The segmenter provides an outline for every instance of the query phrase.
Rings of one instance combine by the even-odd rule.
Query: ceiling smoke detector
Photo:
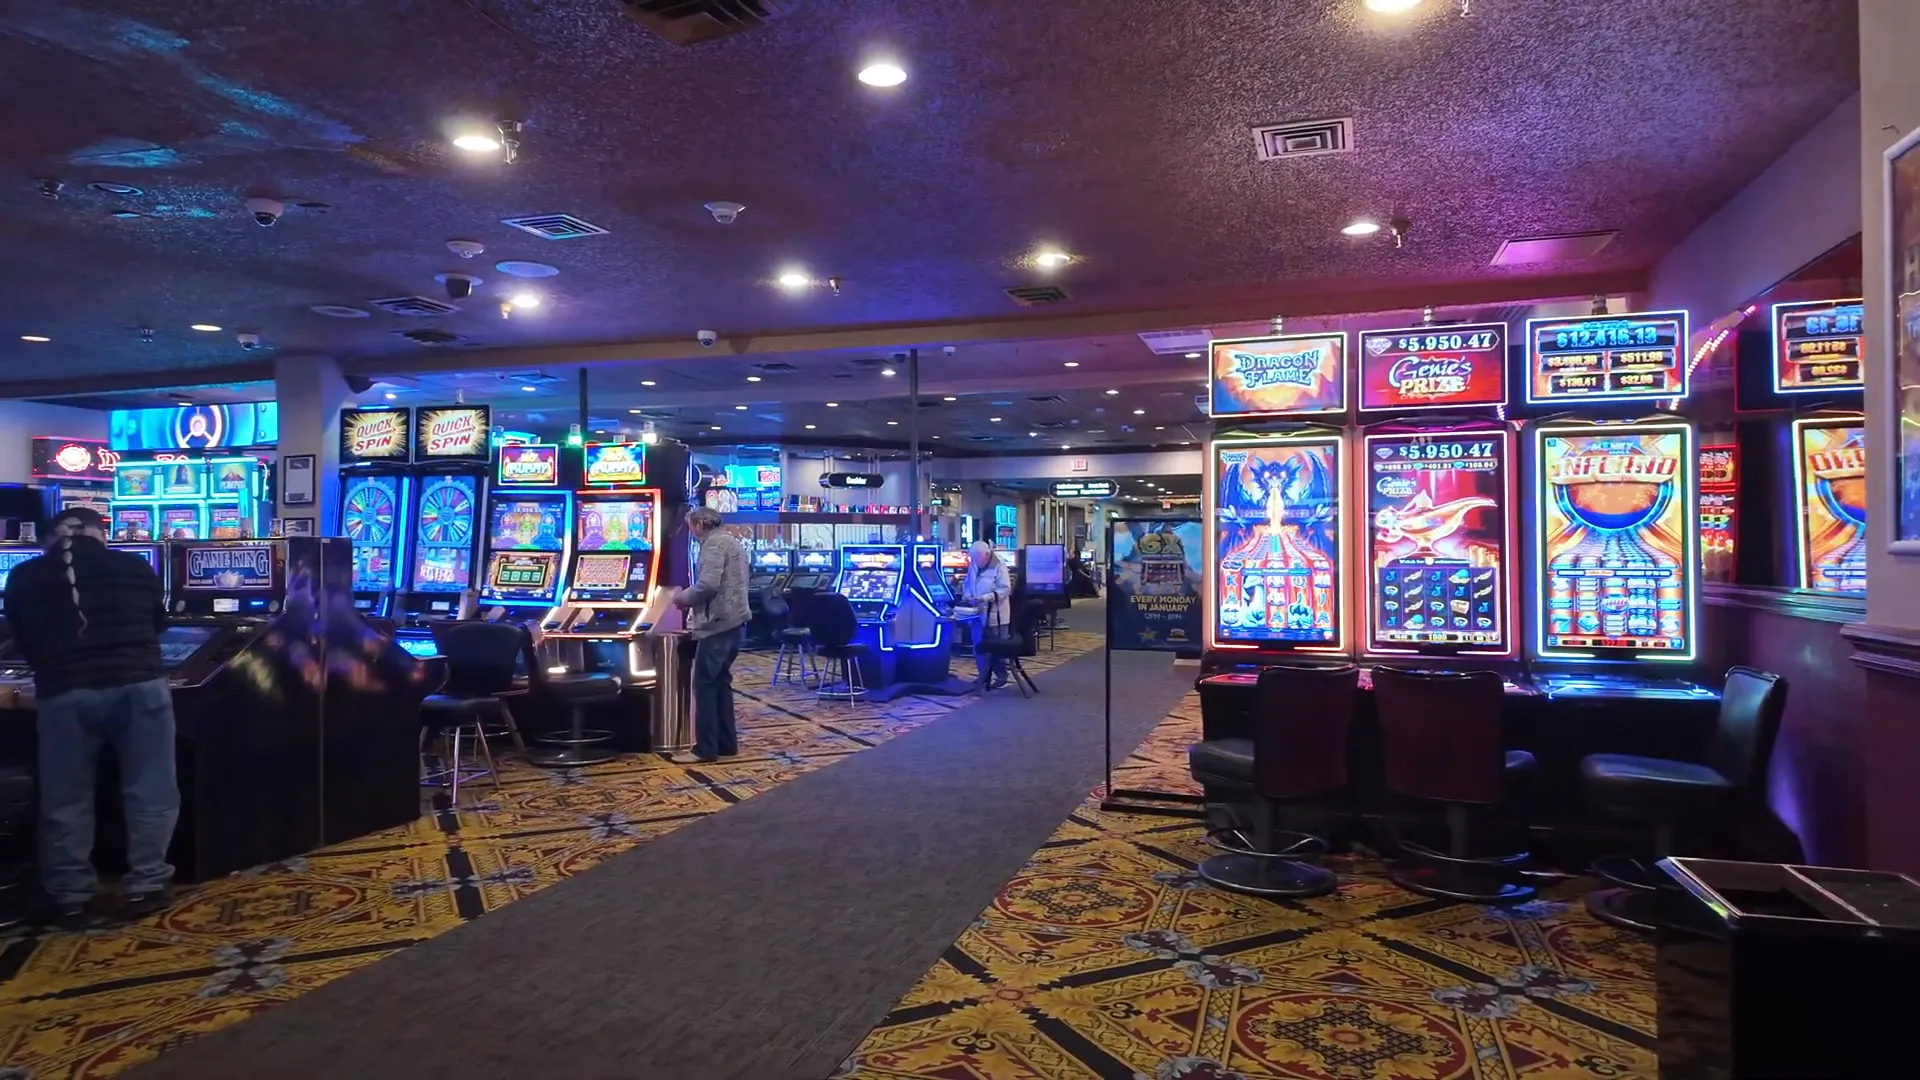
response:
[[[722,200],[704,203],[704,207],[718,223],[725,225],[733,223],[746,208],[742,203]]]
[[[464,259],[471,259],[485,252],[484,244],[478,241],[459,239],[446,241],[446,246],[451,252]]]

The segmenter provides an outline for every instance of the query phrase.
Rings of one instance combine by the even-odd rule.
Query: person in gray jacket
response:
[[[692,678],[696,741],[692,753],[675,754],[669,759],[679,764],[709,763],[738,753],[731,669],[740,649],[744,626],[750,619],[748,596],[748,557],[739,539],[723,526],[720,514],[709,508],[697,508],[687,516],[688,528],[699,545],[697,581],[675,593],[674,602],[686,609],[686,626],[696,644]]]

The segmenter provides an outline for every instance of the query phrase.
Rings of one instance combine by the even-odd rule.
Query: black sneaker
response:
[[[162,888],[154,891],[139,893],[130,893],[124,899],[123,912],[125,917],[135,919],[144,918],[164,910],[171,905],[173,897],[171,888]]]
[[[48,904],[38,921],[55,930],[65,932],[83,932],[93,925],[93,914],[90,902],[59,902]]]

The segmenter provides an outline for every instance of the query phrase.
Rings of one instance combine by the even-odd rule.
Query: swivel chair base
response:
[[[1280,851],[1267,852],[1254,849],[1237,830],[1226,830],[1208,835],[1209,843],[1224,849],[1224,853],[1207,858],[1197,865],[1196,871],[1203,880],[1225,890],[1274,898],[1309,898],[1334,893],[1338,887],[1338,876],[1332,871],[1304,860],[1325,854],[1326,842],[1310,834],[1287,832],[1275,834],[1273,841]]]
[[[1484,904],[1515,904],[1533,899],[1538,894],[1535,887],[1510,880],[1531,855],[1522,853],[1482,858],[1474,858],[1446,854],[1420,844],[1402,839],[1400,846],[1408,855],[1393,863],[1388,878],[1401,888],[1433,898]]]
[[[599,746],[546,747],[529,753],[529,762],[537,767],[550,768],[580,767],[613,761],[618,755],[616,751]]]

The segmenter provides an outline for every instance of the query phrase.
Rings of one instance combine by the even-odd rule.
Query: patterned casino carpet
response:
[[[1650,945],[1591,920],[1579,902],[1580,883],[1554,888],[1542,900],[1508,911],[1433,901],[1393,887],[1375,860],[1339,860],[1340,894],[1315,900],[1275,903],[1212,889],[1191,871],[1208,852],[1197,821],[1100,810],[1097,793],[1068,820],[835,1075],[843,1080],[1448,1080],[1452,1078],[1655,1078]],[[1119,770],[1115,787],[1188,791],[1184,747],[1198,735],[1197,700],[1189,696]]]
[[[744,654],[736,670],[743,755],[718,765],[681,768],[652,756],[626,758],[584,770],[553,772],[503,762],[503,792],[480,782],[477,800],[462,790],[466,807],[183,891],[170,911],[135,924],[90,933],[0,936],[0,1080],[106,1077],[203,1033],[228,1025],[557,882],[642,842],[940,717],[974,699],[910,697],[883,705],[815,703],[810,692],[768,685],[770,654]],[[1062,630],[1054,647],[1027,663],[1042,671],[1099,646],[1100,635]],[[955,658],[955,675],[971,678],[971,661]]]

